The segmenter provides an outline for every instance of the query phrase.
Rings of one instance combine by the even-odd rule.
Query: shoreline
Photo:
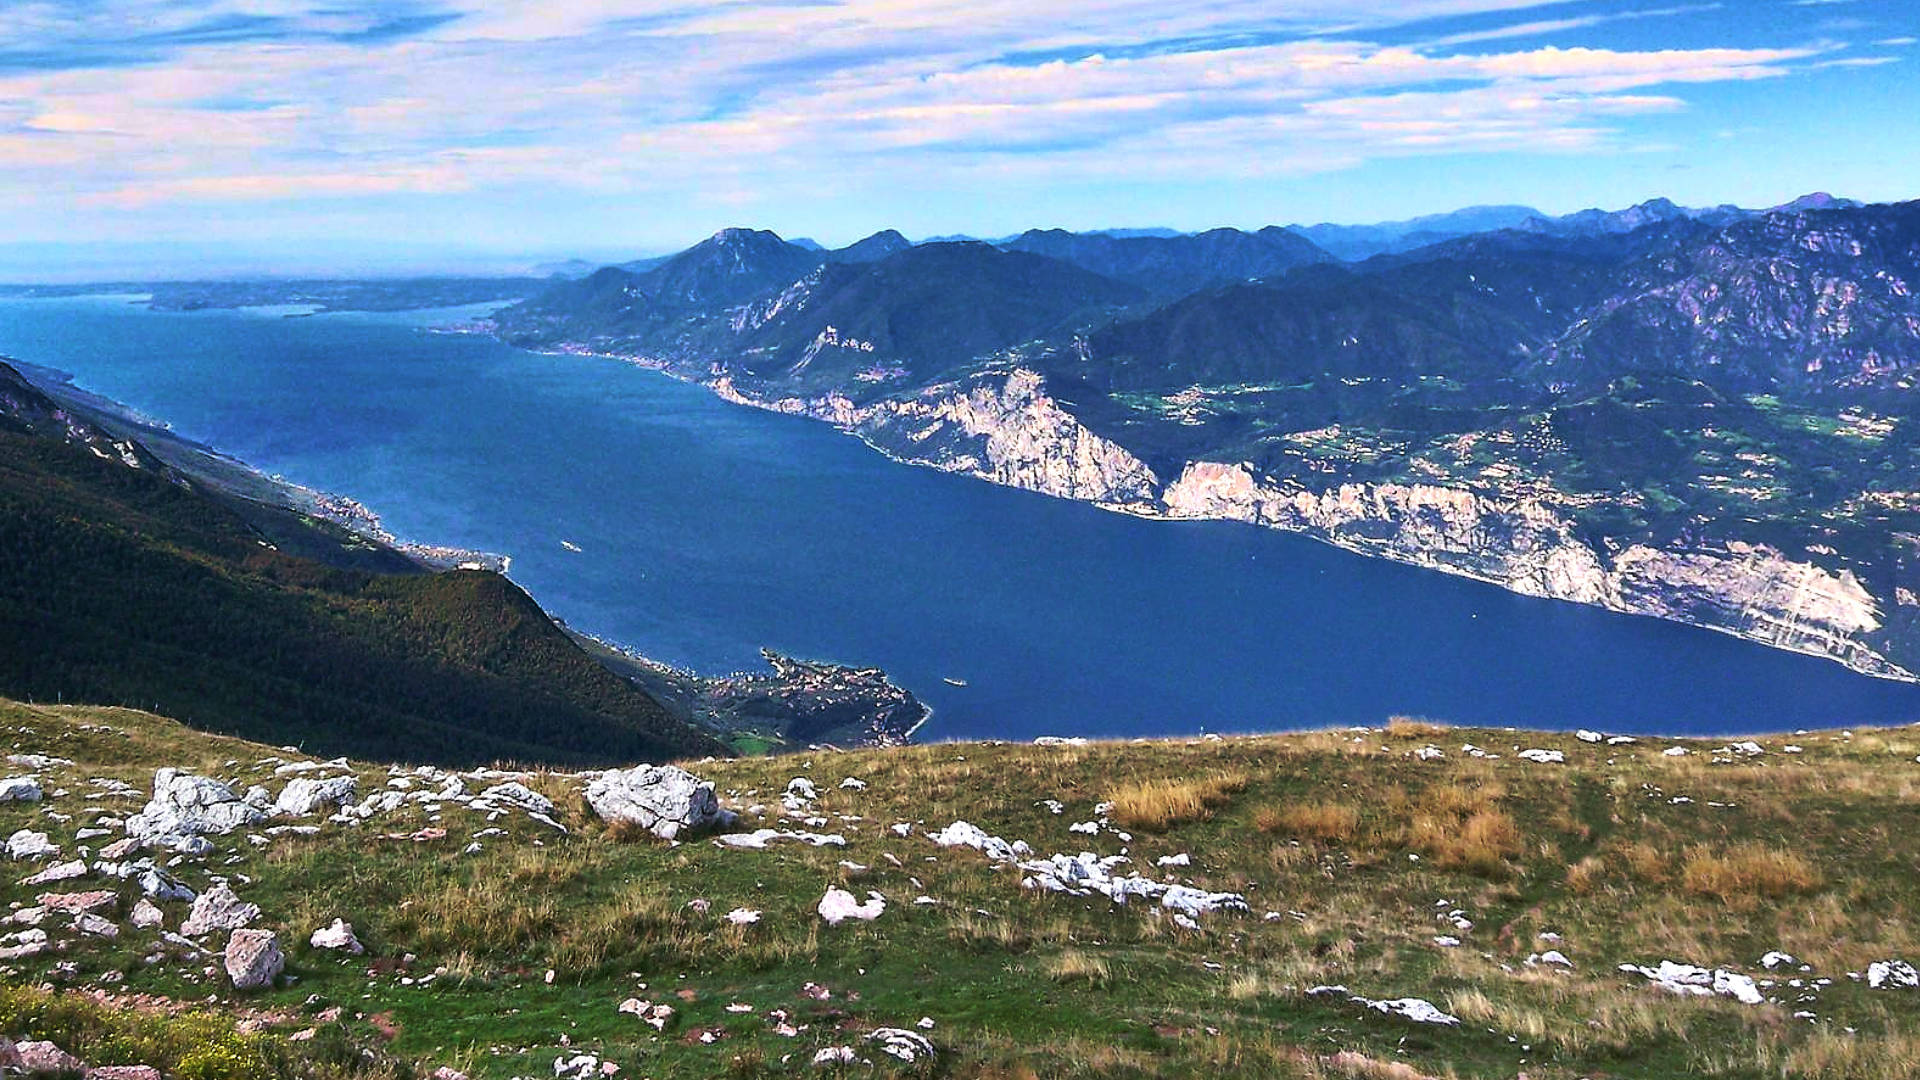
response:
[[[397,553],[426,573],[468,570],[494,572],[511,581],[512,555],[399,538],[387,527],[377,511],[355,497],[310,486],[264,470],[214,446],[176,433],[167,423],[79,384],[71,372],[0,356],[56,401],[100,423],[124,429],[121,434],[144,444],[161,462],[184,476],[215,488],[230,496],[326,522],[362,540]],[[778,662],[764,670],[708,675],[653,659],[636,647],[572,627],[542,607],[542,611],[563,630],[656,675],[658,681],[691,698],[714,697],[722,687],[746,687],[804,705],[810,691],[782,675]],[[933,709],[877,668],[859,668],[830,661],[798,662],[800,667],[832,674],[848,673],[848,683],[866,691],[876,703],[897,696],[921,710],[920,717],[903,732],[874,717],[870,731],[851,741],[854,747],[908,742],[933,717]],[[714,722],[702,724],[722,734],[741,734],[742,725]]]
[[[1076,497],[1006,482],[973,468],[946,468],[937,462],[900,456],[851,424],[817,412],[812,404],[801,398],[762,399],[741,391],[730,377],[706,378],[684,372],[668,361],[599,351],[564,344],[547,350],[512,346],[537,355],[610,360],[661,374],[684,384],[702,387],[720,399],[742,407],[815,421],[854,439],[892,463],[956,475],[1076,503],[1143,520],[1163,522],[1232,522],[1306,538],[1347,553],[1486,584],[1508,593],[1689,627],[1792,655],[1834,663],[1853,674],[1899,685],[1920,686],[1920,673],[1907,671],[1876,653],[1877,667],[1810,646],[1778,642],[1732,627],[1698,620],[1677,618],[1606,604],[1524,591],[1491,574],[1479,573],[1468,567],[1421,558],[1416,553],[1375,549],[1321,529],[1292,527],[1276,522],[1253,521],[1229,515],[1172,514],[1163,508],[1135,502],[1118,502]],[[472,328],[460,332],[489,333],[485,328]]]

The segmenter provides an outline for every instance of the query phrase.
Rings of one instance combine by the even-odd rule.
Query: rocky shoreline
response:
[[[896,463],[939,469],[1152,520],[1233,520],[1293,532],[1353,552],[1469,578],[1527,595],[1682,623],[1803,655],[1832,660],[1860,674],[1901,682],[1920,682],[1920,675],[1887,656],[1874,636],[1885,628],[1885,606],[1847,569],[1829,570],[1765,544],[1733,542],[1672,546],[1610,542],[1597,546],[1579,537],[1564,495],[1545,490],[1524,499],[1448,485],[1337,482],[1319,489],[1259,476],[1247,465],[1194,461],[1168,481],[1128,450],[1090,430],[1049,395],[1042,375],[1017,365],[988,370],[902,398],[882,397],[862,404],[837,391],[809,398],[761,394],[730,375],[662,360],[564,346],[554,352],[619,360],[703,386],[732,403],[830,423]]]

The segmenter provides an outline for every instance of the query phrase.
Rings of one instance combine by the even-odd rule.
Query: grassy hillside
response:
[[[14,985],[54,980],[54,998],[0,998],[0,1034],[53,1036],[96,1064],[133,1060],[129,1041],[96,1029],[150,1012],[98,1012],[78,991],[134,995],[147,1011],[195,1000],[216,1017],[264,1019],[247,1071],[192,1075],[294,1076],[318,1047],[366,1075],[454,1066],[475,1077],[554,1076],[555,1057],[590,1054],[635,1077],[909,1074],[969,1077],[1197,1076],[1423,1078],[1909,1077],[1920,1048],[1920,989],[1871,989],[1862,977],[1876,961],[1919,960],[1920,732],[1911,729],[1767,738],[1750,747],[1662,741],[1615,745],[1507,731],[1450,731],[1404,722],[1389,729],[1257,738],[1068,746],[964,744],[696,764],[753,827],[841,834],[847,845],[736,850],[699,838],[675,846],[607,829],[582,804],[583,778],[543,772],[523,779],[554,800],[565,834],[518,811],[486,816],[454,802],[411,803],[352,827],[308,818],[316,833],[242,829],[175,871],[197,890],[223,875],[289,946],[291,985],[242,999],[214,965],[127,923],[130,887],[89,877],[51,886],[6,885],[5,901],[30,906],[42,892],[116,888],[114,940],[74,932],[59,915],[41,924],[63,948],[12,962]],[[118,836],[79,840],[77,831],[136,809],[158,764],[279,789],[276,753],[129,711],[0,705],[8,750],[74,759],[41,770],[48,803],[0,806],[0,834],[39,829],[68,852]],[[1047,853],[1128,854],[1127,870],[1245,895],[1250,910],[1201,913],[1191,929],[1154,902],[1056,895],[1021,887],[1021,871],[927,837],[958,819]],[[1760,1002],[1669,993],[1618,967],[1666,960],[1752,977]],[[814,907],[834,884],[887,900],[877,920],[826,926]],[[922,1031],[938,1049],[934,1063],[898,1064],[862,1037],[878,1026]],[[351,921],[369,954],[350,957],[307,947],[308,934],[338,917]],[[1422,998],[1459,1024],[1416,1024],[1349,998]],[[362,797],[399,780],[423,790],[444,780],[356,765]],[[619,1007],[627,999],[674,1009],[658,1030]],[[779,798],[793,777],[810,778],[819,794],[788,811]],[[842,1046],[875,1063],[813,1067],[816,1052]],[[137,797],[100,795],[110,779],[140,788]],[[1761,959],[1776,950],[1795,957],[1769,972]],[[762,913],[744,926],[725,917],[739,907]],[[187,906],[167,903],[167,929],[176,928]],[[1530,749],[1560,752],[1564,762],[1525,759]],[[141,1051],[171,1069],[165,1048]],[[501,778],[467,778],[472,793]]]
[[[519,588],[491,573],[399,574],[337,568],[283,552],[299,523],[283,512],[271,533],[151,461],[132,468],[94,443],[59,441],[0,423],[0,694],[155,708],[200,727],[301,746],[310,752],[468,763],[507,759],[553,762],[608,762],[721,752],[717,741],[669,717],[657,702],[586,657]]]

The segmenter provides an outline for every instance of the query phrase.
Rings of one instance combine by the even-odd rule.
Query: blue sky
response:
[[[1393,219],[1478,203],[1523,202],[1554,213],[1665,196],[1690,204],[1772,205],[1816,188],[1876,201],[1920,197],[1920,3],[1913,0],[1180,0],[10,0],[0,8],[0,276],[12,279],[186,271],[506,269],[530,259],[576,255],[604,259],[674,249],[729,224],[752,224],[835,244],[890,226],[914,236],[960,232],[994,235],[1032,226],[1201,226]]]

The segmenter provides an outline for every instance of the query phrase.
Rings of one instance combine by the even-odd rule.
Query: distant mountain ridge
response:
[[[500,312],[498,332],[514,344],[628,355],[746,402],[828,420],[897,458],[1154,517],[1229,517],[1305,532],[1347,547],[1497,582],[1518,591],[1695,623],[1901,679],[1920,671],[1920,558],[1901,537],[1920,535],[1920,493],[1900,485],[1920,472],[1920,300],[1920,203],[1866,206],[1816,193],[1768,211],[1683,207],[1669,200],[1549,218],[1524,207],[1490,207],[1399,223],[1361,242],[1392,247],[1351,262],[1289,229],[1130,237],[1036,229],[1004,241],[901,245],[876,262],[836,261],[761,233],[735,244],[722,274],[664,304],[656,278],[612,270]],[[716,261],[710,242],[647,273]]]

